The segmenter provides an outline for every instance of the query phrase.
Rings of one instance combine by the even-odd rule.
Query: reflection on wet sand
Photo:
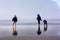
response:
[[[38,29],[37,34],[40,35],[41,34],[40,25],[39,23],[38,25]]]

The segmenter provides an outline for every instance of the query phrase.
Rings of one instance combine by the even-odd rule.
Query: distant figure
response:
[[[45,20],[43,20],[44,24],[44,31],[48,30],[47,29],[47,21]]]
[[[40,21],[42,20],[39,14],[38,13],[37,18],[38,23],[40,26]]]
[[[42,20],[39,14],[37,15],[38,27],[38,31],[37,32],[39,36],[41,34],[40,27],[40,21]]]
[[[13,22],[13,35],[17,35],[16,27],[17,17],[16,15],[15,15],[12,20]]]

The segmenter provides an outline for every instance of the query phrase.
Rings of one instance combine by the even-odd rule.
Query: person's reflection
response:
[[[38,29],[37,34],[40,35],[41,34],[40,25],[38,25]]]
[[[42,20],[39,14],[37,16],[38,25],[38,29],[37,34],[40,35],[41,34],[40,25],[40,21]]]
[[[12,26],[13,30],[13,35],[17,35],[16,26],[17,19],[16,15],[15,15],[12,20],[13,22],[13,28]]]
[[[44,31],[47,31],[47,25],[48,27],[47,22],[46,20],[45,20],[43,20],[44,24]]]

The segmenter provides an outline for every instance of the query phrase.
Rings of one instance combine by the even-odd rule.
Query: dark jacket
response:
[[[17,17],[13,17],[12,21],[15,22],[17,22]]]
[[[41,21],[42,20],[40,16],[38,16],[37,19],[39,21]]]

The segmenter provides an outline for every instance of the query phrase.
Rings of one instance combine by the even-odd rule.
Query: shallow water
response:
[[[44,26],[42,20],[41,22],[41,26],[40,24],[41,30],[41,35],[37,35],[38,28],[37,21],[27,20],[29,21],[24,20],[26,21],[22,20],[21,20],[17,22],[16,29],[18,33],[17,37],[18,36],[31,36],[35,37],[42,36],[60,36],[60,21],[55,20],[57,21],[47,21],[48,23],[48,28],[46,32],[44,30]],[[12,27],[12,23],[13,25],[12,21],[0,21],[0,37],[5,37],[14,36],[12,34],[13,32]]]
[[[37,37],[38,35],[37,34],[38,26],[36,25],[18,25],[17,24],[16,29],[18,33],[17,37],[18,36],[30,36]],[[60,36],[60,25],[48,25],[48,28],[46,32],[44,30],[44,25],[40,25],[42,33],[40,33],[42,34],[38,36]],[[12,25],[1,25],[0,28],[0,37],[4,37],[13,36],[12,33],[13,33],[12,29]]]

